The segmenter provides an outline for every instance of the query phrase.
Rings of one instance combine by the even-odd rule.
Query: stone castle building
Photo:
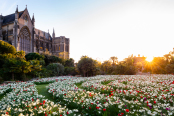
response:
[[[64,36],[57,37],[56,38],[54,28],[53,31],[52,37],[49,32],[45,32],[36,28],[35,27],[35,22],[34,13],[32,19],[30,17],[27,7],[26,7],[24,11],[22,11],[18,12],[18,8],[17,6],[15,13],[11,14],[6,16],[0,15],[0,40],[6,41],[7,42],[11,44],[15,47],[17,51],[21,51],[21,50],[25,51],[26,54],[29,53],[33,52],[42,53],[53,55],[55,55],[62,58],[67,59],[69,58],[70,40],[70,39]]]

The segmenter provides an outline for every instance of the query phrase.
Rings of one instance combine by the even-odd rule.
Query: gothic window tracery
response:
[[[30,33],[27,27],[24,27],[20,32],[19,36],[20,34],[20,50],[22,50],[26,52],[30,52],[30,44],[31,42],[30,37]]]

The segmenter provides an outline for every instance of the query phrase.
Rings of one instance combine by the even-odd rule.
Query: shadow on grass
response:
[[[4,96],[7,96],[5,95],[13,90],[11,88],[9,89],[5,92],[6,93],[0,94],[0,102],[1,100]]]
[[[45,99],[47,99],[56,103],[56,99],[53,99],[52,95],[49,93],[48,92],[46,86],[50,85],[48,84],[40,84],[42,85],[37,85],[36,88],[38,90],[38,94],[45,96]]]
[[[1,100],[4,96],[6,94],[1,94],[0,97],[0,102]]]

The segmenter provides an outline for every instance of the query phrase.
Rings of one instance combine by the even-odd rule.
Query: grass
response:
[[[1,94],[0,97],[0,101],[4,96],[5,94]]]
[[[113,81],[114,80],[109,80],[105,81],[102,81],[101,84],[106,85]]]
[[[82,82],[83,83],[86,81],[82,81],[78,83],[75,83],[75,84],[78,88],[82,88],[81,84],[82,86]]]
[[[48,84],[40,84],[42,85],[37,85],[36,88],[38,90],[38,94],[45,96],[45,99],[47,99],[51,101],[56,102],[55,98],[54,100],[51,94],[49,93],[48,92],[46,86],[50,85]]]
[[[8,89],[5,93],[1,94],[0,95],[0,100],[8,93],[12,91],[12,89]]]

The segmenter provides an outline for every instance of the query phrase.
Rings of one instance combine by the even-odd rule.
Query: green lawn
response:
[[[53,95],[50,95],[47,91],[46,86],[50,85],[48,84],[40,84],[42,85],[37,85],[36,88],[38,90],[38,94],[45,96],[45,98],[50,100],[54,102],[56,102],[55,98],[54,100],[52,96]]]
[[[1,94],[3,95],[0,95],[0,100],[3,98],[5,94]]]

